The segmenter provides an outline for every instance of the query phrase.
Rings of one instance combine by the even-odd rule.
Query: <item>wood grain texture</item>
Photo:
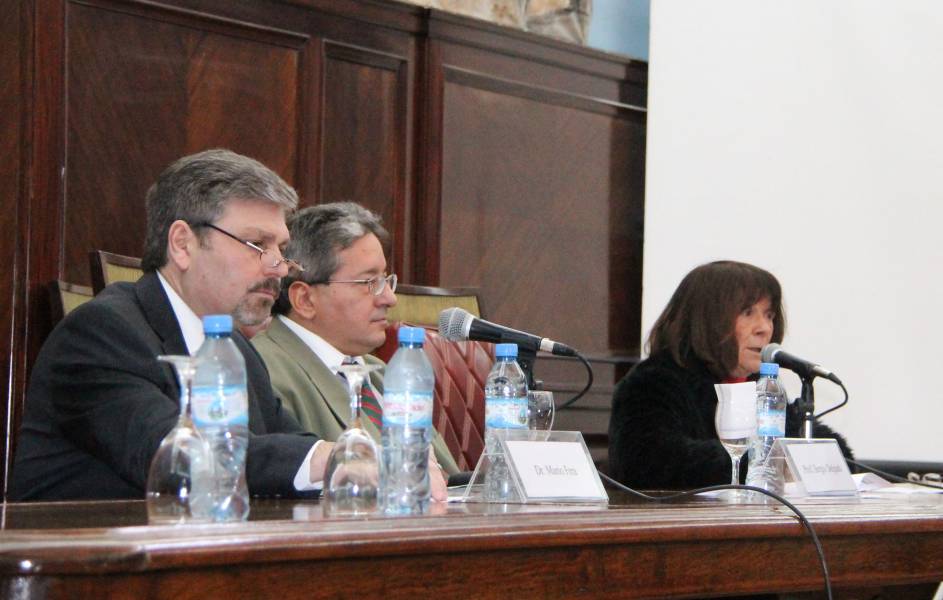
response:
[[[145,229],[144,199],[147,188],[165,166],[180,156],[212,147],[225,147],[258,159],[291,182],[296,179],[299,99],[299,50],[254,39],[251,31],[237,25],[224,32],[199,28],[203,21],[185,23],[167,22],[161,12],[134,15],[79,4],[71,7],[69,26],[69,65],[68,195],[63,236],[65,280],[83,283],[91,281],[83,258],[95,248],[140,257]],[[282,42],[301,41],[286,36]]]
[[[631,193],[632,185],[611,161],[626,151],[621,148],[644,141],[631,113],[609,115],[556,102],[557,96],[536,90],[529,96],[510,88],[502,94],[462,83],[446,84],[443,162],[451,167],[443,174],[442,201],[443,224],[452,234],[441,241],[440,258],[443,285],[474,285],[481,288],[493,320],[562,341],[585,352],[608,352],[610,336],[623,341],[638,323],[630,306],[612,306],[609,296],[627,297],[641,285],[634,277],[611,280],[611,246],[619,246],[619,258],[640,276],[641,236],[613,240],[610,231],[625,232],[625,225],[613,223],[613,204],[618,206],[614,218],[642,214],[642,197]]]
[[[51,325],[47,292],[50,281],[88,284],[87,253],[100,249],[139,257],[144,238],[144,194],[162,168],[177,157],[211,147],[226,147],[261,160],[298,188],[302,205],[341,199],[359,201],[381,214],[393,235],[390,263],[403,282],[447,286],[481,285],[491,317],[514,326],[562,334],[563,340],[603,354],[629,352],[638,336],[644,112],[646,65],[529,34],[399,3],[370,0],[67,0],[18,3],[2,0],[4,9],[2,68],[2,146],[6,160],[0,181],[3,223],[17,234],[2,241],[10,259],[0,271],[9,293],[0,297],[0,345],[7,361],[6,438],[16,429],[31,365]],[[519,235],[510,251],[521,255],[493,253],[493,239]],[[545,254],[534,241],[549,236],[556,240]],[[513,219],[495,217],[495,209],[507,206]]]
[[[93,593],[97,597],[164,597],[176,592],[188,597],[242,597],[260,592],[285,598],[320,597],[365,597],[416,598],[433,588],[439,593],[481,597],[615,598],[686,597],[757,592],[817,590],[823,583],[812,542],[795,519],[782,510],[762,505],[730,505],[704,500],[668,505],[624,504],[599,509],[561,506],[438,505],[435,515],[414,518],[342,520],[323,519],[317,502],[253,501],[253,520],[244,524],[179,527],[140,527],[144,502],[9,505],[0,556],[0,575],[6,584],[45,590],[50,598]],[[886,586],[938,581],[943,577],[943,504],[933,498],[919,502],[889,500],[802,505],[822,540],[835,588]],[[777,570],[755,559],[756,555],[777,556]],[[56,528],[80,520],[84,528]]]
[[[14,355],[13,335],[23,333],[14,329],[14,314],[23,309],[22,276],[18,276],[16,266],[23,263],[20,255],[22,230],[20,218],[25,212],[23,192],[27,155],[23,146],[28,87],[24,74],[30,71],[26,60],[29,37],[23,23],[28,23],[23,3],[16,0],[0,0],[0,14],[5,15],[0,21],[0,75],[3,79],[0,89],[0,156],[5,157],[0,163],[0,231],[6,232],[0,239],[0,256],[5,257],[0,263],[0,289],[5,291],[0,306],[0,396],[7,407],[19,402],[9,384],[21,362]],[[16,430],[15,413],[4,409],[0,414],[0,433],[3,437],[0,452],[0,494],[4,495],[6,477],[13,434]]]
[[[409,64],[406,58],[327,43],[324,50],[324,91],[322,135],[322,166],[321,202],[328,202],[355,199],[381,216],[393,238],[392,250],[387,257],[392,269],[402,270],[403,243],[405,231],[401,211],[406,199],[406,158],[408,150],[406,127],[409,117],[408,90]]]

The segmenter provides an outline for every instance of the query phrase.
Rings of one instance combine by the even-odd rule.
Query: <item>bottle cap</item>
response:
[[[518,354],[518,348],[517,344],[511,343],[504,343],[500,344],[496,344],[495,349],[495,354],[497,358],[501,358],[508,357],[516,358]]]
[[[401,326],[398,331],[398,339],[399,343],[422,344],[424,343],[425,333],[425,329],[421,327],[417,327]]]
[[[233,323],[231,315],[208,315],[203,317],[203,325],[204,333],[208,334],[231,333],[232,331]]]
[[[777,363],[765,363],[761,363],[759,374],[762,376],[778,375],[779,367]]]

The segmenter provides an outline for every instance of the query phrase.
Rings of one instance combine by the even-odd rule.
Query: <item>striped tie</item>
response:
[[[361,390],[360,407],[362,413],[379,428],[382,427],[382,409],[369,381],[369,376],[365,376],[363,382]],[[354,358],[349,356],[344,358],[342,364],[348,365],[353,364],[358,364]],[[337,374],[347,381],[342,373]]]

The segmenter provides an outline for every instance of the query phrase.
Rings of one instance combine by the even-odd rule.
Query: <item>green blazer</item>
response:
[[[316,433],[320,438],[330,441],[335,440],[345,429],[350,418],[349,398],[347,388],[341,381],[301,339],[276,316],[267,330],[252,337],[252,343],[262,356],[270,374],[273,387],[284,405],[297,419],[306,430]],[[437,460],[448,475],[459,471],[457,464],[438,432],[434,431],[433,446]],[[379,429],[368,419],[362,418],[362,426],[379,444],[380,438]],[[383,388],[382,369],[369,374],[371,385],[382,394]],[[364,358],[368,364],[386,365],[380,359],[366,354]]]

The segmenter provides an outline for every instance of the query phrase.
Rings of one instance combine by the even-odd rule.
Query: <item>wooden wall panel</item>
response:
[[[176,157],[211,147],[228,147],[270,165],[298,189],[302,205],[341,199],[357,200],[382,214],[393,236],[391,264],[405,282],[435,285],[480,285],[494,320],[548,334],[612,361],[612,355],[636,352],[640,311],[642,212],[645,125],[646,69],[643,64],[537,36],[402,3],[361,0],[0,0],[0,209],[0,253],[0,346],[7,435],[17,427],[31,364],[50,328],[46,285],[56,278],[88,283],[87,251],[98,248],[138,256],[144,238],[144,193],[161,169]],[[579,373],[552,368],[545,376],[566,388]]]
[[[431,124],[423,165],[441,165],[421,190],[424,214],[436,216],[425,257],[418,257],[427,277],[441,285],[480,285],[490,316],[502,323],[563,341],[580,350],[592,363],[596,383],[577,404],[558,412],[555,428],[582,431],[596,463],[606,471],[609,415],[613,385],[637,361],[641,311],[647,71],[644,66],[555,42],[537,44],[534,36],[507,35],[488,27],[469,28],[455,19],[438,17],[431,22],[426,97]],[[575,396],[588,381],[584,367],[576,361],[541,358],[535,364],[534,377],[554,393],[559,406]]]
[[[25,5],[18,0],[0,0],[0,50],[0,158],[0,233],[0,298],[0,397],[4,400],[0,414],[0,475],[0,492],[4,491],[5,460],[14,440],[11,434],[16,428],[15,409],[20,403],[14,398],[9,382],[15,378],[14,370],[22,365],[13,359],[14,335],[22,340],[23,330],[15,328],[15,310],[22,314],[22,278],[17,275],[16,268],[23,262],[20,253],[23,232],[20,221],[26,199],[22,191],[27,165],[24,144],[24,128],[27,124],[25,98],[29,89],[24,75],[32,64],[27,60],[30,37],[26,28]]]
[[[635,357],[640,355],[639,334],[641,330],[642,296],[642,258],[644,235],[644,198],[646,123],[644,114],[636,111],[622,118],[611,119],[611,142],[608,156],[609,214],[609,332],[608,346],[613,353]]]
[[[636,185],[628,180],[633,171],[614,161],[626,158],[626,148],[638,143],[638,113],[518,84],[497,83],[483,76],[446,71],[443,136],[442,224],[449,234],[440,240],[441,285],[472,285],[480,287],[492,319],[565,342],[588,353],[609,353],[612,324],[619,328],[617,339],[636,323],[618,306],[613,318],[610,300],[612,290],[637,289],[639,282],[625,278],[634,270],[625,266],[614,270],[621,277],[611,278],[612,246],[618,246],[618,258],[628,265],[641,264],[641,237],[623,234],[632,229],[612,220],[642,215],[642,198],[635,195]]]
[[[88,284],[87,253],[96,248],[140,257],[145,226],[144,199],[147,188],[169,161],[189,153],[213,147],[225,147],[256,158],[293,183],[298,177],[300,86],[299,63],[304,37],[276,36],[244,26],[190,18],[184,13],[149,11],[131,14],[105,8],[75,4],[70,8],[68,36],[68,101],[67,200],[63,234],[65,280]]]
[[[405,235],[402,210],[406,201],[408,141],[406,127],[409,117],[408,94],[408,63],[406,58],[349,46],[327,43],[324,50],[323,117],[321,145],[322,167],[321,202],[356,200],[381,215],[393,238],[393,247],[389,259],[391,266],[403,276]]]

